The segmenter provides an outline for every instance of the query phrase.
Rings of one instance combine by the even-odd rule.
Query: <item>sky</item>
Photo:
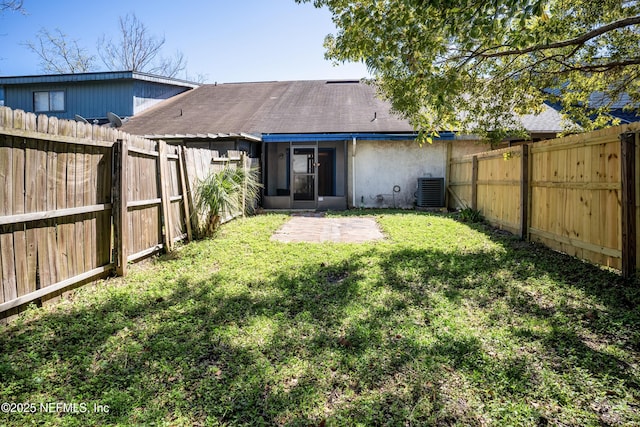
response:
[[[28,40],[36,41],[37,32],[43,28],[49,30],[59,29],[78,44],[98,57],[99,71],[105,69],[97,53],[97,44],[102,35],[115,38],[118,34],[118,18],[132,12],[147,26],[150,34],[165,37],[164,54],[169,57],[179,49],[187,61],[188,76],[203,76],[208,83],[329,79],[357,79],[369,76],[365,65],[353,63],[335,66],[331,61],[325,60],[323,43],[325,35],[336,32],[327,9],[315,9],[312,4],[298,4],[293,0],[105,0],[100,1],[58,0],[24,0],[25,13],[7,12],[0,14],[0,76],[11,76],[44,74],[37,56],[22,44]]]

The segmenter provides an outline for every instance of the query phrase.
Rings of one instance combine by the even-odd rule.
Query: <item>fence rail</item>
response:
[[[16,308],[33,301],[45,302],[59,295],[63,290],[113,273],[126,274],[127,264],[162,250],[170,250],[177,240],[192,239],[193,192],[198,181],[217,168],[219,153],[208,149],[194,149],[129,135],[115,129],[53,118],[0,107],[0,318],[13,314]],[[232,162],[239,163],[246,162],[243,156]],[[197,170],[196,176],[186,171]]]
[[[448,190],[455,203],[480,210],[489,223],[516,233],[526,239],[543,243],[552,248],[598,264],[622,270],[625,277],[633,274],[640,259],[635,247],[636,235],[635,223],[640,211],[635,195],[640,184],[638,161],[640,123],[636,123],[594,132],[450,159],[450,177]]]

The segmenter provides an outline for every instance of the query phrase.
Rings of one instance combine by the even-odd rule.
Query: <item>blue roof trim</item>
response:
[[[103,81],[126,80],[134,80],[147,81],[169,85],[196,88],[199,84],[180,79],[170,78],[152,74],[132,71],[107,71],[105,72],[95,72],[68,74],[52,74],[21,76],[8,76],[0,77],[0,85],[51,84]]]
[[[418,133],[408,133],[404,134],[392,133],[302,133],[298,134],[262,134],[262,139],[264,143],[275,142],[296,142],[335,141],[351,140],[354,138],[361,140],[412,140],[417,138]],[[455,139],[455,133],[451,132],[441,132],[438,138],[432,138],[435,140],[451,140]]]

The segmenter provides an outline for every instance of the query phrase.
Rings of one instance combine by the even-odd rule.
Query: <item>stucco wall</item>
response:
[[[355,157],[355,175],[352,170],[353,164],[353,145],[349,144],[348,160],[349,176],[349,184],[348,205],[353,208],[354,174],[355,176],[355,207],[375,208],[380,207],[414,208],[417,179],[421,177],[445,178],[447,158],[447,144],[451,143],[451,153],[453,157],[479,152],[486,151],[488,147],[470,140],[438,141],[420,146],[414,141],[372,141],[360,140],[356,142]],[[394,192],[395,185],[400,187],[400,192]]]

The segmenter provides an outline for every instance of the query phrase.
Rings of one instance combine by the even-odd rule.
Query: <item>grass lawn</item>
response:
[[[77,290],[72,299],[51,307],[29,310],[9,326],[0,328],[0,402],[10,402],[13,410],[32,410],[33,414],[0,414],[0,425],[280,425],[285,426],[403,425],[640,425],[640,281],[626,284],[618,275],[481,226],[468,226],[447,216],[408,212],[374,212],[388,240],[369,244],[283,244],[268,238],[288,218],[282,214],[263,215],[226,224],[215,239],[193,243],[145,264],[133,266],[129,277],[113,279]]]

